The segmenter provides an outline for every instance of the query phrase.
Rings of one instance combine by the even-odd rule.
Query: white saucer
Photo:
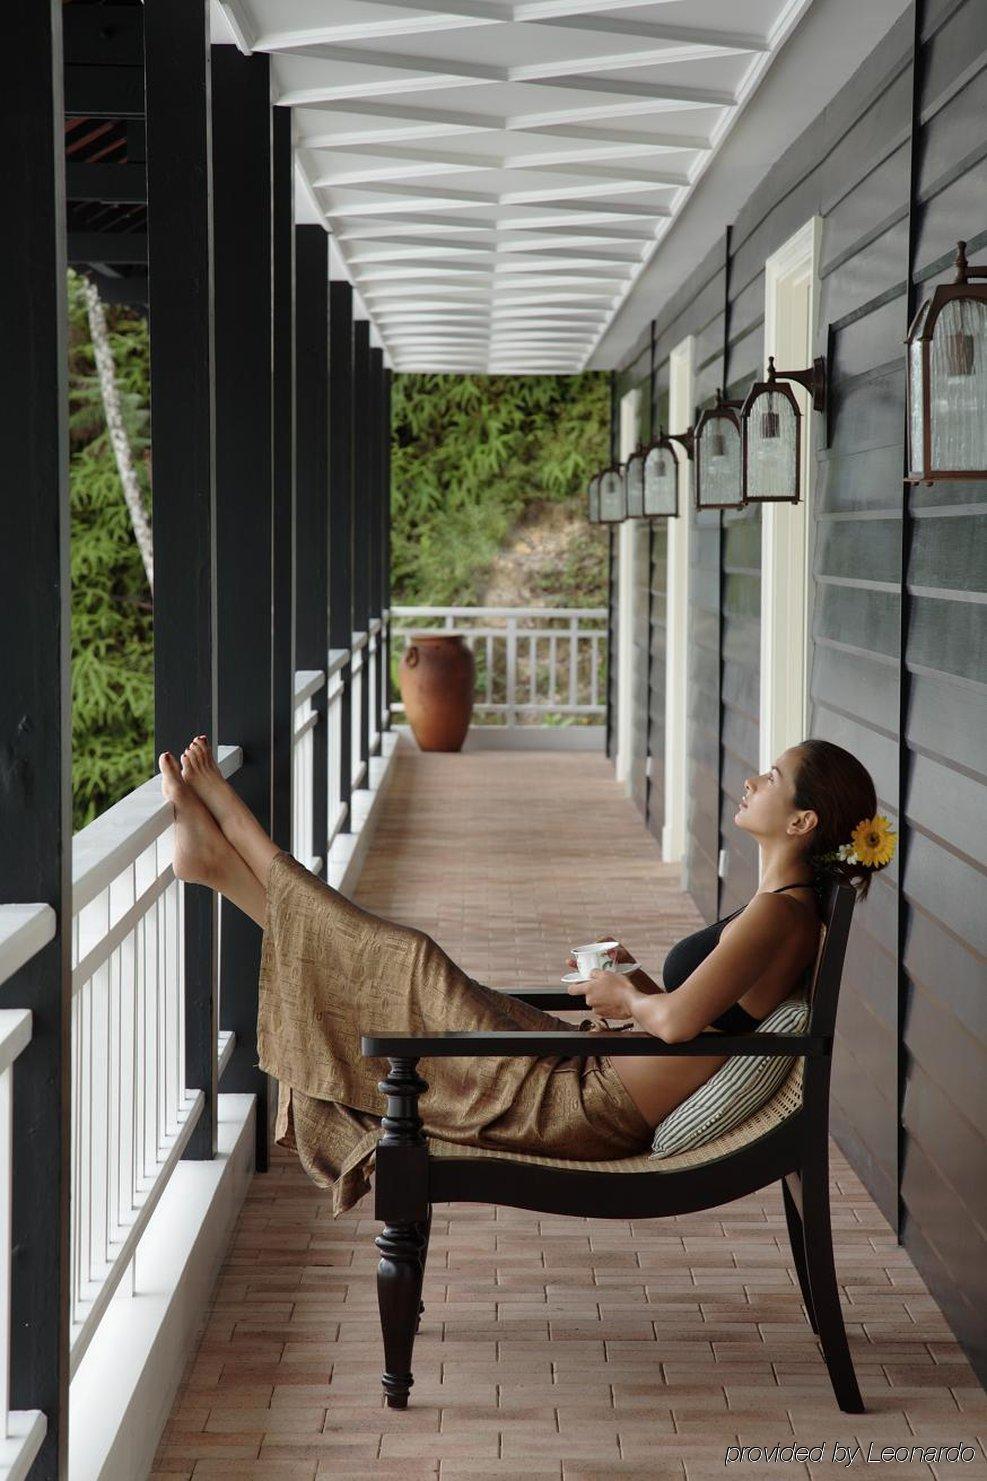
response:
[[[591,979],[582,977],[578,972],[570,972],[562,975],[561,982],[566,985],[574,985],[578,983],[586,983]],[[619,963],[612,970],[615,972],[626,974],[638,969],[640,965],[636,962],[630,962],[626,963]]]

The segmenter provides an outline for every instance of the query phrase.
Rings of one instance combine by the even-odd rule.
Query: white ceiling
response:
[[[321,219],[395,369],[525,373],[578,371],[585,367],[785,40],[813,0],[511,0],[219,0],[233,38],[243,50],[271,53],[274,99],[294,109],[297,166],[312,218]]]

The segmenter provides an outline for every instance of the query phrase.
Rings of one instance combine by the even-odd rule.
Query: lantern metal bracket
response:
[[[792,381],[801,385],[808,391],[813,409],[819,412],[826,412],[826,360],[824,356],[816,357],[811,367],[805,370],[776,370],[773,356],[768,360],[767,382],[771,384],[778,380]]]
[[[677,434],[667,433],[662,429],[659,441],[678,442],[685,450],[688,458],[691,462],[694,458],[695,442],[695,431],[694,426],[690,426],[683,434]]]

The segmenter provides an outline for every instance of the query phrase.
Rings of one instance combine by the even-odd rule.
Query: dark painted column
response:
[[[329,645],[328,598],[328,511],[329,507],[328,420],[328,236],[321,226],[310,224],[295,227],[296,263],[295,330],[296,342],[296,660],[299,670],[326,670]],[[328,831],[328,769],[326,685],[312,695],[312,707],[319,716],[314,728],[313,832],[309,847],[313,856],[322,858],[324,874]]]
[[[41,1481],[67,1476],[70,1143],[71,925],[71,760],[65,204],[64,200],[61,5],[15,0],[3,12],[10,60],[0,102],[5,151],[5,225],[0,237],[0,322],[4,331],[0,361],[0,443],[3,453],[0,493],[0,638],[4,651],[0,696],[0,904],[42,902],[55,910],[55,938],[0,988],[0,1007],[31,1010],[33,1038],[14,1062],[10,1398],[13,1409],[43,1409],[48,1431],[29,1474]]]
[[[383,499],[384,453],[382,432],[383,420],[384,382],[383,351],[379,348],[371,348],[370,356],[372,428],[370,437],[371,471],[368,505],[368,581],[370,618],[380,619],[383,607],[380,575],[382,538],[381,513]],[[374,690],[369,697],[369,720],[372,752],[380,753],[382,677],[384,658],[382,632],[379,632]]]
[[[370,613],[369,568],[369,522],[372,473],[371,447],[375,439],[375,425],[372,414],[371,357],[368,321],[356,321],[354,329],[354,507],[353,560],[353,613],[354,631],[367,633]],[[362,768],[360,787],[369,786],[370,695],[364,647],[360,715],[360,749],[358,763]]]
[[[391,433],[393,372],[387,367],[384,372],[383,425],[384,471],[382,509],[382,550],[381,573],[382,604],[385,611],[390,612],[391,600],[390,556],[391,508]],[[391,625],[388,617],[384,662],[383,716],[384,729],[390,729],[391,678]]]
[[[211,50],[215,259],[216,509],[218,644],[218,741],[242,746],[243,764],[230,781],[267,832],[271,825],[272,642],[272,238],[270,63],[266,55],[245,57],[232,45]],[[256,1169],[267,1169],[267,1075],[257,1065],[256,1029],[262,928],[229,900],[221,900],[220,1023],[237,1037],[223,1080],[223,1090],[257,1095]]]
[[[330,579],[329,647],[349,650],[354,626],[352,553],[353,523],[353,298],[351,285],[342,281],[330,283],[329,337]],[[330,756],[329,765],[338,769],[340,801],[347,811],[343,831],[351,831],[350,809],[352,753],[352,697],[349,663],[342,672],[343,688],[340,700],[340,740],[338,756]]]
[[[606,742],[606,753],[609,758],[616,759],[616,716],[613,703],[616,693],[617,634],[614,629],[614,611],[617,576],[617,527],[610,523],[607,528],[608,541],[607,584],[607,602],[608,612],[607,631]],[[610,463],[616,463],[619,456],[619,414],[616,373],[611,371],[610,386]]]
[[[294,270],[293,163],[290,108],[273,108],[272,168],[273,250],[273,576],[272,837],[281,847],[290,850],[292,825],[292,746],[295,655],[295,620],[294,353]]]
[[[177,756],[197,732],[217,740],[217,616],[216,603],[212,170],[208,7],[203,0],[144,0],[151,405],[154,501],[155,587],[155,753],[169,749]],[[216,1156],[217,1032],[217,910],[214,892],[199,885],[185,886],[186,1086],[205,1093],[205,1107],[182,1156],[192,1160]]]

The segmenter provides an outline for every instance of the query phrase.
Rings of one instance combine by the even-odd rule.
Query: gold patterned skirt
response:
[[[309,871],[285,850],[271,860],[259,982],[258,1035],[259,1066],[279,1081],[276,1142],[296,1152],[311,1180],[333,1191],[334,1217],[348,1209],[368,1190],[384,1099],[376,1085],[387,1074],[387,1061],[361,1055],[360,1035],[374,1031],[432,1033],[447,1030],[573,1030],[574,1025],[472,980],[427,934],[363,911]],[[654,1135],[607,1058],[550,1056],[542,1058],[425,1058],[418,1069],[430,1087],[419,1100],[426,1136],[449,1142],[583,1160],[615,1158],[645,1151]]]

